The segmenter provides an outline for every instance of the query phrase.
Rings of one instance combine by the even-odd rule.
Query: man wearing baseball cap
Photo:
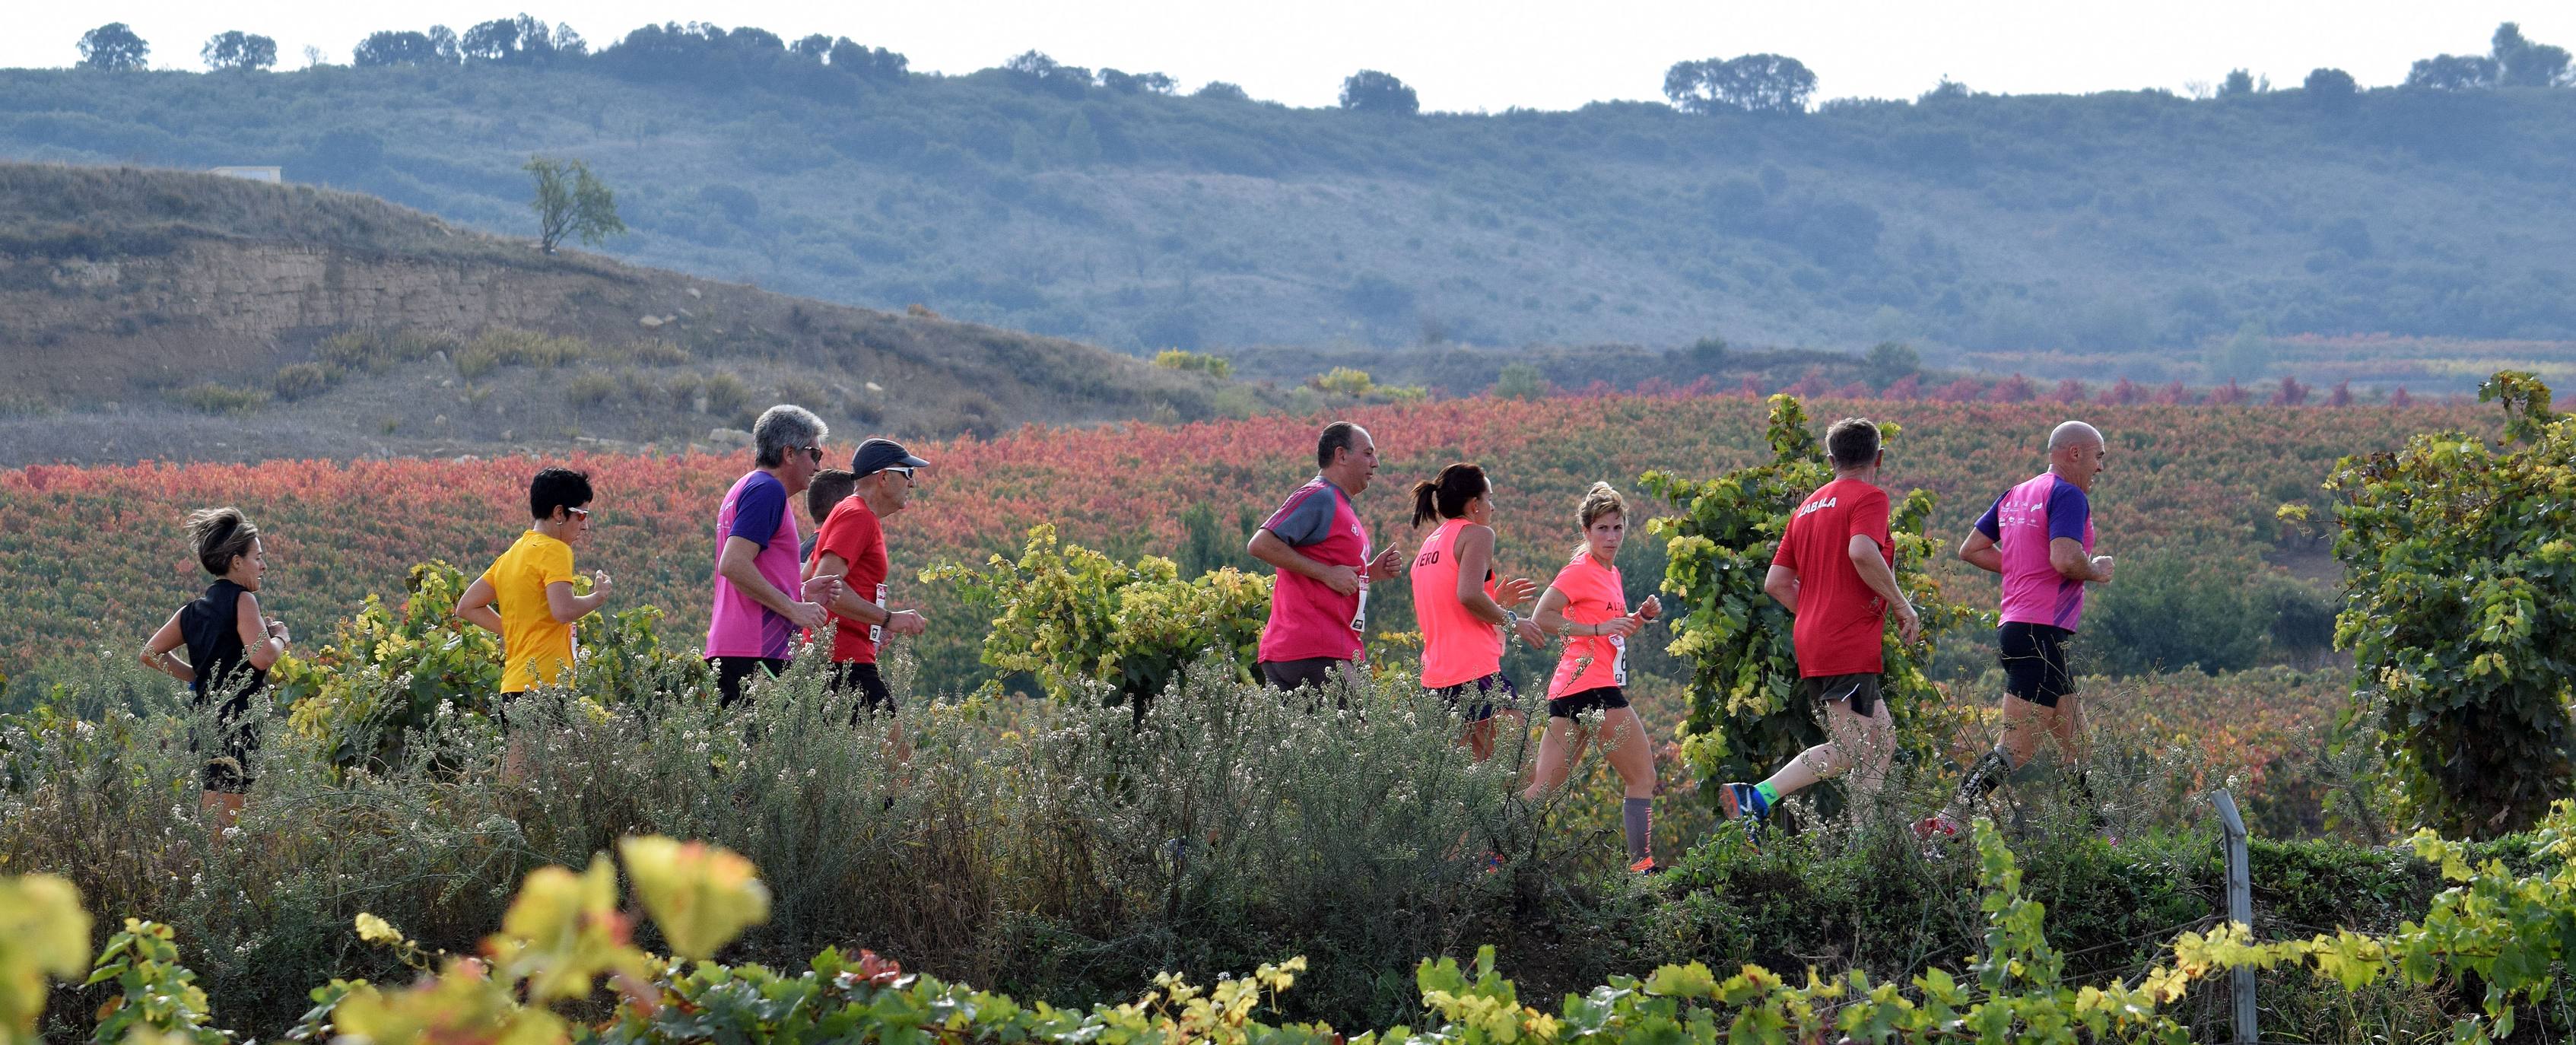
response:
[[[865,711],[893,712],[894,702],[877,669],[877,652],[886,635],[922,635],[927,621],[917,610],[893,611],[888,603],[889,563],[881,521],[903,510],[910,501],[917,471],[929,465],[892,439],[871,438],[858,447],[852,460],[853,490],[822,522],[819,537],[806,568],[806,577],[841,575],[845,581],[828,607],[836,625],[831,654],[835,690],[860,693]]]

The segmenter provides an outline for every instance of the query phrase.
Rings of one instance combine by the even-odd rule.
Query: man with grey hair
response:
[[[2112,556],[2091,554],[2095,543],[2089,497],[2096,479],[2105,468],[2105,442],[2098,429],[2072,419],[2056,426],[2048,438],[2049,470],[2005,492],[1976,523],[1957,551],[1961,559],[2002,577],[1999,656],[2006,675],[2003,732],[1995,747],[1977,760],[1947,808],[1915,825],[1919,838],[1957,837],[1968,808],[2032,758],[2043,733],[2051,735],[2074,768],[2076,785],[2101,827],[2101,816],[2084,770],[2088,753],[2082,713],[2067,669],[2065,643],[2081,622],[2085,583],[2109,583],[2113,572]]]
[[[823,628],[830,619],[825,607],[835,595],[840,576],[820,576],[800,583],[799,526],[788,505],[820,472],[827,426],[803,407],[781,404],[764,411],[752,429],[757,467],[740,478],[723,497],[716,520],[719,545],[714,582],[714,605],[703,655],[714,669],[722,703],[729,705],[739,700],[743,683],[755,673],[775,674],[784,670],[792,658],[799,631]]]

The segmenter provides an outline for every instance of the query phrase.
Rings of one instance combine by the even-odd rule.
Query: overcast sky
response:
[[[1819,75],[1819,97],[1915,97],[1946,75],[1985,93],[2068,93],[2214,82],[2236,67],[2293,87],[2315,66],[2342,67],[2366,86],[2397,83],[2413,60],[2439,53],[2483,53],[2498,22],[2519,21],[2530,39],[2576,48],[2576,3],[2569,0],[2164,0],[2160,2],[1863,0],[1535,3],[1512,0],[1309,0],[1293,3],[1228,0],[952,0],[895,4],[733,0],[718,4],[664,0],[427,0],[384,6],[336,1],[108,0],[96,7],[17,0],[0,39],[0,66],[66,66],[77,60],[76,39],[102,21],[123,20],[151,44],[154,68],[201,70],[196,53],[207,36],[232,28],[275,38],[282,68],[302,66],[307,45],[340,63],[370,31],[468,25],[521,12],[572,25],[598,47],[647,22],[700,20],[761,27],[788,39],[819,32],[904,52],[917,72],[968,73],[1034,47],[1068,64],[1171,73],[1189,90],[1212,78],[1237,82],[1256,97],[1301,106],[1332,104],[1342,77],[1361,67],[1391,72],[1416,88],[1426,110],[1572,109],[1594,99],[1658,99],[1663,70],[1677,60],[1773,51],[1800,59]]]

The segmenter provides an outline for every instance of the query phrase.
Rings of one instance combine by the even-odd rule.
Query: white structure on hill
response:
[[[210,169],[211,173],[227,176],[272,183],[282,183],[282,168],[277,166],[219,166]]]

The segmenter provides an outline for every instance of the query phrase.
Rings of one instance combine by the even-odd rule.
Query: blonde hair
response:
[[[1578,511],[1579,530],[1587,534],[1590,527],[1601,517],[1612,514],[1626,515],[1624,497],[1607,482],[1595,482],[1580,499]],[[1588,538],[1575,546],[1571,554],[1578,560],[1589,552],[1590,543]]]

